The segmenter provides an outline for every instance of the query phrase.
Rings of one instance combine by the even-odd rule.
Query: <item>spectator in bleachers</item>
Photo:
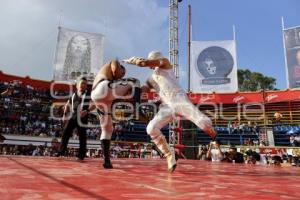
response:
[[[14,90],[13,86],[11,85],[10,85],[6,88],[8,89],[6,89],[0,93],[0,96],[3,97],[11,96],[11,95]]]
[[[244,145],[251,146],[255,145],[254,144],[252,139],[250,138],[249,138],[244,141]]]
[[[233,129],[232,133],[234,134],[238,134],[239,130],[238,132],[239,127],[238,122],[237,123],[236,121],[232,123],[232,131]]]
[[[258,135],[259,133],[259,128],[257,122],[255,122],[253,126],[253,129],[252,130],[254,134]]]
[[[239,124],[238,127],[238,133],[240,134],[244,134],[245,132],[246,126],[243,122],[242,124]]]
[[[294,144],[295,142],[295,146],[298,146],[296,147],[300,146],[300,134],[299,133],[295,136],[294,140],[295,138]]]
[[[296,146],[295,141],[295,135],[292,134],[289,139],[290,141],[291,146],[295,147]]]
[[[232,124],[230,120],[227,125],[228,133],[231,134],[232,132],[233,125]]]
[[[260,145],[259,144],[259,140],[258,139],[254,139],[253,141],[253,145],[256,146]]]
[[[281,120],[283,116],[280,112],[276,111],[274,114],[275,124],[280,124]]]
[[[267,142],[262,140],[261,140],[259,144],[259,147],[263,147],[267,146]]]
[[[115,123],[114,126],[114,130],[113,128],[115,135],[116,133],[116,139],[114,140],[118,141],[121,141],[122,139],[122,133],[123,127],[121,123]]]

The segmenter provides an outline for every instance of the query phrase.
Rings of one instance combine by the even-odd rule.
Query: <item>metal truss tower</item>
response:
[[[174,72],[176,76],[177,80],[179,78],[179,74],[178,55],[179,54],[178,47],[178,2],[182,1],[180,0],[169,0],[169,59],[174,68]]]
[[[183,0],[169,0],[169,58],[170,62],[173,66],[174,72],[177,80],[178,78],[179,80],[179,67],[178,63],[179,59],[178,40],[178,3],[182,1]],[[172,148],[176,148],[176,145],[179,146],[182,142],[181,137],[182,139],[182,130],[180,126],[180,117],[178,117],[172,121],[169,125],[169,144],[170,144]],[[178,154],[181,154],[180,150],[179,150]]]

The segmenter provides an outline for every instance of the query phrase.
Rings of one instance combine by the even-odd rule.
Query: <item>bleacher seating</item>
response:
[[[258,140],[258,136],[257,135],[250,132],[249,133],[250,129],[245,131],[242,135],[242,133],[238,134],[229,134],[228,128],[226,127],[215,127],[216,132],[217,130],[218,136],[218,140],[220,140],[222,144],[231,145],[239,145],[244,144],[244,141],[248,139],[254,140]],[[123,141],[142,142],[150,142],[151,140],[149,136],[148,136],[146,132],[146,128],[147,124],[144,124],[138,123],[133,125],[132,130],[124,130],[122,131],[123,135]],[[197,128],[197,139],[199,144],[208,144],[211,140],[212,139],[201,130]],[[169,130],[168,126],[165,126],[162,130],[162,132],[168,140],[169,136]],[[115,139],[115,136],[112,138]]]
[[[290,139],[289,141],[290,135],[300,134],[300,126],[296,125],[277,125],[273,127],[273,131],[275,143],[275,145],[282,146],[289,146],[290,144]]]

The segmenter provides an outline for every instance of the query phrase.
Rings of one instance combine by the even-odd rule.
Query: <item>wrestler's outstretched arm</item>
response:
[[[171,69],[172,67],[168,59],[164,58],[156,59],[151,60],[138,57],[133,57],[122,61],[129,64],[131,64],[136,65],[140,67],[147,67],[152,68],[157,67],[165,69]]]

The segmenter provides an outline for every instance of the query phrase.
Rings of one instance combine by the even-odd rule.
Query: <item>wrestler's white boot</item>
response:
[[[159,136],[153,140],[157,147],[163,154],[166,157],[168,169],[169,172],[173,172],[176,168],[177,164],[176,165],[175,153],[173,148],[170,148],[164,136],[161,135]]]
[[[166,156],[168,167],[168,171],[170,172],[174,172],[176,168],[177,164],[176,165],[175,152],[173,147],[170,148],[169,146],[170,150],[170,154],[167,156]]]
[[[212,138],[212,140],[215,140],[217,135],[216,131],[211,127],[207,126],[209,127],[205,127],[203,130],[204,132]]]

